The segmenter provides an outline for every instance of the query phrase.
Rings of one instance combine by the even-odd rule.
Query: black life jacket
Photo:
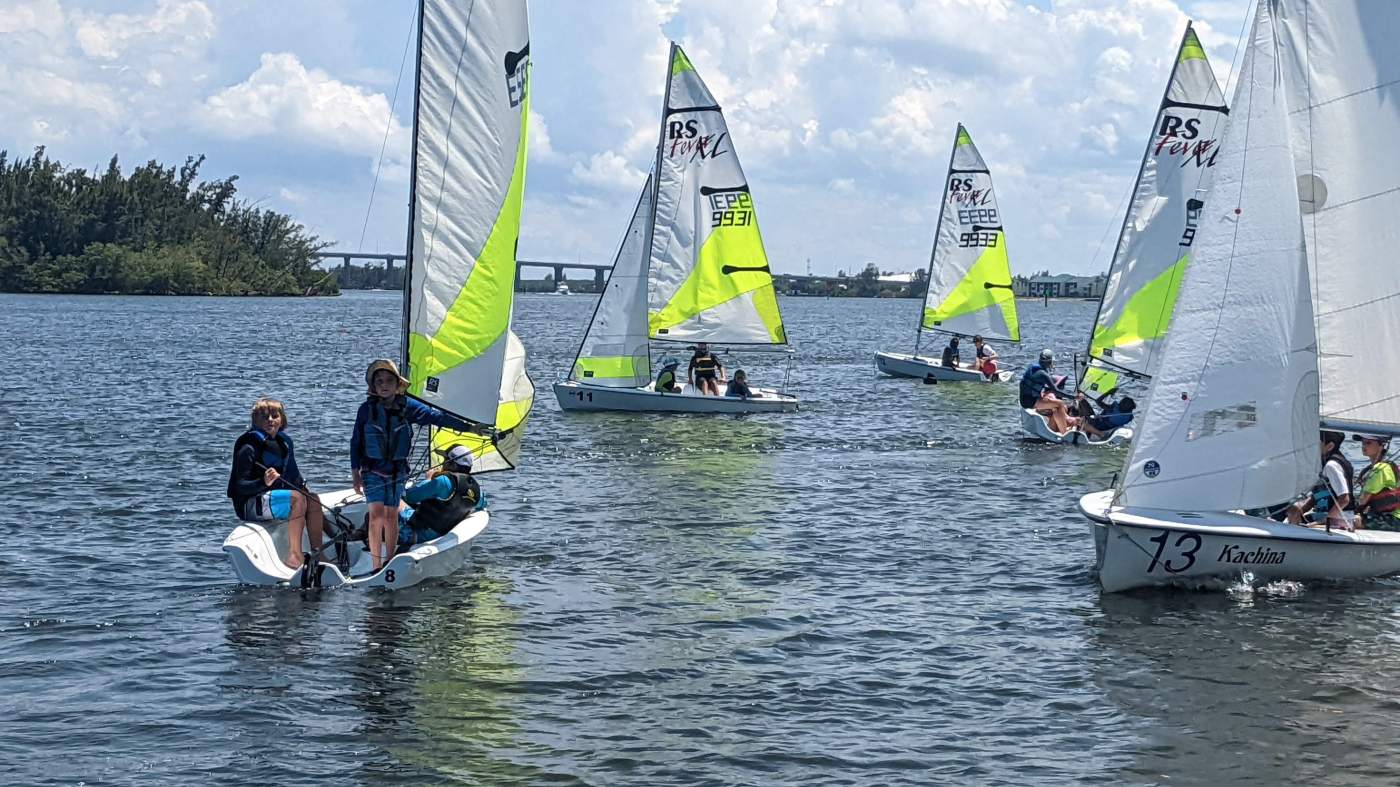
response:
[[[945,367],[955,367],[960,359],[959,352],[950,345],[945,347],[942,353],[941,363]]]
[[[1313,489],[1314,505],[1314,517],[1319,521],[1325,519],[1336,494],[1346,494],[1348,498],[1348,503],[1343,510],[1354,511],[1356,506],[1356,496],[1354,492],[1354,470],[1348,459],[1340,451],[1335,451],[1323,460],[1323,471]],[[1326,480],[1325,469],[1327,463],[1335,461],[1342,467],[1347,485],[1346,490],[1332,490]]]
[[[249,472],[248,479],[261,478],[267,468],[276,469],[280,475],[285,473],[287,461],[292,451],[292,442],[290,437],[279,431],[275,437],[270,440],[261,430],[251,429],[236,439],[234,450],[235,457],[242,448],[249,445],[253,447],[255,464]],[[236,483],[239,480],[231,467],[227,487],[227,497],[236,499]]]
[[[700,375],[715,375],[718,363],[712,352],[707,352],[703,354],[696,352],[692,359],[695,374]]]
[[[411,521],[415,529],[424,529],[431,530],[440,536],[446,534],[473,511],[480,500],[480,488],[475,478],[468,474],[449,471],[441,474],[450,478],[453,484],[453,494],[446,500],[430,499],[423,501],[416,507]]]

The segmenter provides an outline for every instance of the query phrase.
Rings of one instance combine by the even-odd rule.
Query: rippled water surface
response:
[[[521,470],[484,478],[494,513],[467,570],[396,594],[237,588],[218,545],[233,523],[224,488],[232,443],[258,394],[284,398],[306,476],[322,489],[348,483],[347,442],[367,360],[397,353],[399,298],[390,292],[306,300],[0,296],[6,340],[0,464],[8,477],[0,561],[0,783],[80,783],[765,785],[770,784],[1400,784],[1400,584],[1247,586],[1102,597],[1091,578],[1092,545],[1074,500],[1109,483],[1123,454],[1021,443],[1012,388],[877,379],[872,351],[909,347],[916,306],[910,301],[787,299],[781,304],[798,348],[789,386],[805,399],[797,415],[689,418],[560,413],[548,386],[569,363],[594,302],[591,297],[521,296],[516,320],[539,391]],[[1045,345],[1070,354],[1083,343],[1094,304],[1021,302],[1026,346],[999,348],[1018,363]],[[783,368],[746,358],[754,382],[778,382]]]

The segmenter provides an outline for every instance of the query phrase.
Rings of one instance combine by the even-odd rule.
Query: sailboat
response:
[[[1347,531],[1285,524],[1245,513],[1298,497],[1317,481],[1320,464],[1318,425],[1400,434],[1400,363],[1394,307],[1400,300],[1400,268],[1385,263],[1400,238],[1400,162],[1393,145],[1400,136],[1400,48],[1400,6],[1384,0],[1259,0],[1232,107],[1232,115],[1157,371],[1150,386],[1147,413],[1117,486],[1080,499],[1094,536],[1098,577],[1104,591],[1221,577],[1341,579],[1400,573],[1400,533],[1373,530]]]
[[[798,409],[798,397],[770,388],[753,388],[754,397],[706,396],[684,381],[684,372],[678,372],[679,392],[656,391],[651,351],[668,355],[700,342],[750,350],[786,350],[787,339],[749,188],[719,105],[680,46],[671,43],[660,135],[653,170],[643,187],[607,283],[566,380],[553,385],[561,409],[709,413],[788,412]]]
[[[433,429],[429,441],[434,458],[458,443],[472,447],[475,474],[514,468],[535,391],[525,371],[525,350],[510,328],[526,160],[530,65],[526,0],[478,0],[470,10],[451,0],[420,1],[408,250],[402,317],[403,371],[410,381],[408,394],[475,424],[472,434]],[[466,562],[471,542],[490,522],[487,510],[474,511],[446,534],[393,556],[371,574],[371,556],[362,542],[346,540],[344,530],[363,519],[365,499],[349,488],[321,495],[321,502],[342,526],[335,559],[311,560],[304,569],[288,569],[279,558],[287,549],[286,524],[241,523],[222,545],[241,582],[260,585],[343,586],[402,588],[455,570]]]
[[[1217,135],[1228,115],[1223,94],[1192,25],[1187,24],[1148,140],[1108,273],[1108,280],[1089,339],[1085,363],[1079,370],[1078,390],[1095,397],[1130,381],[1149,382],[1157,367],[1182,276],[1185,271],[1219,149]],[[1025,434],[1049,442],[1082,445],[1119,445],[1131,440],[1132,428],[1122,427],[1099,439],[1075,428],[1060,434],[1051,429],[1044,415],[1024,407],[1020,414]]]
[[[972,364],[943,367],[940,359],[918,355],[924,331],[965,338],[980,335],[989,341],[1020,342],[1020,332],[1002,222],[989,171],[965,127],[959,123],[953,145],[928,274],[929,284],[916,328],[914,353],[876,352],[877,370],[888,375],[945,381],[1009,381],[1014,373],[1002,370],[989,379]]]

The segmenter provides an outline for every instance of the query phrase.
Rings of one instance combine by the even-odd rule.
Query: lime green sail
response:
[[[787,340],[749,186],[739,162],[720,107],[681,48],[672,43],[667,96],[657,156],[653,219],[648,252],[648,328],[650,339],[713,342],[731,344],[787,344]]]
[[[1148,143],[1108,275],[1108,279],[1088,347],[1089,361],[1080,384],[1087,392],[1102,393],[1118,386],[1121,374],[1142,378],[1153,376],[1158,365],[1210,182],[1228,111],[1205,52],[1193,28],[1188,23]]]
[[[1004,232],[989,170],[965,127],[959,124],[949,168],[930,267],[929,283],[919,328],[1014,341],[1021,339]]]
[[[435,433],[434,447],[467,442],[476,454],[480,471],[513,466],[534,390],[524,372],[524,350],[510,328],[526,164],[530,68],[528,22],[524,0],[480,0],[475,11],[451,0],[425,0],[422,6],[411,203],[412,213],[404,314],[406,369],[412,395],[482,426],[479,434]]]

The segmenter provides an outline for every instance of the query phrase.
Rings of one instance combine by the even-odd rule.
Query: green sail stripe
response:
[[[632,380],[636,375],[636,359],[631,356],[616,356],[612,357],[581,357],[576,360],[573,379],[596,379],[600,378],[615,379],[623,378]]]
[[[649,330],[652,337],[657,337],[658,331],[676,326],[704,312],[749,292],[754,292],[753,302],[773,344],[787,343],[761,237],[756,224],[738,227],[718,227],[713,230],[700,250],[694,267],[685,281],[663,308],[649,314]],[[726,273],[722,270],[726,264],[741,266],[746,269]]]
[[[1119,378],[1119,374],[1102,367],[1090,366],[1085,369],[1084,379],[1080,384],[1080,389],[1095,395],[1100,395],[1116,387]]]
[[[678,45],[674,47],[674,54],[671,65],[671,75],[672,77],[685,72],[694,72],[695,70],[693,66],[681,48]]]
[[[1189,27],[1184,38],[1179,55],[1178,62],[1183,63],[1192,59],[1206,60],[1206,54],[1194,30]]]
[[[1188,253],[1146,284],[1128,300],[1118,318],[1110,325],[1096,328],[1091,342],[1090,355],[1105,356],[1104,350],[1139,344],[1143,342],[1160,338],[1166,334],[1177,298],[1182,275],[1189,259]]]
[[[973,145],[972,139],[966,129],[959,125],[957,135],[955,142],[955,146]]]
[[[526,166],[529,94],[528,90],[521,106],[521,128],[514,171],[497,220],[467,280],[433,337],[415,332],[409,334],[410,391],[419,396],[423,393],[426,380],[478,357],[505,335],[509,327],[516,272],[516,258]]]
[[[1008,330],[1009,338],[1014,341],[1020,341],[1019,325],[1015,307],[1014,293],[1010,287],[1011,279],[1003,232],[997,231],[997,246],[986,248],[966,275],[935,309],[925,308],[922,327],[926,329],[936,328],[938,323],[978,312],[995,305],[1000,308]],[[990,288],[987,284],[998,285]]]

